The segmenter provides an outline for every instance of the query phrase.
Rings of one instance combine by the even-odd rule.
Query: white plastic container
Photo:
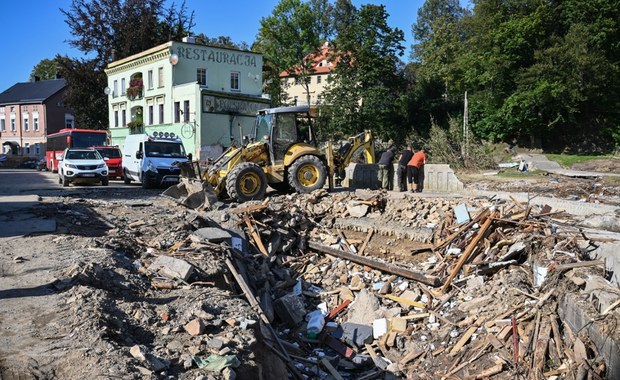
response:
[[[308,314],[307,335],[309,339],[315,339],[322,330],[325,324],[325,320],[323,314],[321,310],[316,310]]]

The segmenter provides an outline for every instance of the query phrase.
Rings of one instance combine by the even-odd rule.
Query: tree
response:
[[[250,50],[249,45],[243,41],[239,43],[234,42],[231,37],[227,36],[220,36],[211,38],[202,33],[195,35],[196,43],[200,44],[212,46],[233,49],[246,50]]]
[[[59,67],[55,59],[43,59],[34,67],[31,73],[31,78],[36,78],[40,80],[47,80],[56,79],[62,77],[62,73],[59,71]]]
[[[107,81],[103,70],[109,62],[127,57],[168,41],[177,40],[188,35],[194,25],[193,12],[188,16],[184,1],[178,9],[174,3],[167,9],[164,8],[164,0],[73,0],[67,10],[61,9],[73,37],[68,43],[83,52],[88,58],[78,59],[56,56],[69,88],[65,97],[65,104],[74,111],[77,124],[85,128],[104,128],[108,123],[107,103],[103,91]]]
[[[330,124],[330,129],[349,134],[361,132],[365,129],[372,129],[385,139],[398,138],[408,132],[403,127],[401,114],[403,95],[405,89],[399,57],[403,55],[404,32],[396,28],[392,29],[387,23],[387,14],[384,6],[364,5],[357,11],[348,0],[343,0],[336,3],[336,12],[338,16],[333,23],[337,26],[336,37],[334,41],[332,62],[336,62],[325,97],[326,106],[322,110]]]
[[[465,9],[460,6],[459,0],[427,0],[418,11],[417,21],[412,27],[412,31],[417,43],[413,45],[412,54],[412,59],[422,64],[420,73],[426,80],[431,81],[436,78],[442,81],[444,86],[444,100],[451,99],[450,86],[456,79],[456,71],[458,71],[457,59],[461,50],[465,37],[462,25],[463,20],[467,14]]]
[[[331,6],[327,0],[312,0],[306,3],[299,0],[282,0],[274,9],[271,16],[261,19],[259,32],[253,49],[263,54],[268,68],[265,72],[268,93],[272,96],[272,102],[277,105],[284,100],[283,91],[279,77],[280,73],[286,71],[296,77],[304,88],[307,95],[307,103],[310,104],[309,77],[314,71],[312,58],[318,54],[322,45],[330,36],[330,20]]]

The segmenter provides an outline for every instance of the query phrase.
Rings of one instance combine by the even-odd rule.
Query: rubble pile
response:
[[[93,259],[74,263],[53,286],[64,292],[72,316],[65,327],[67,336],[86,342],[93,348],[84,355],[97,355],[111,377],[136,378],[221,379],[247,378],[344,379],[424,379],[605,378],[606,365],[597,346],[584,334],[573,330],[559,318],[558,306],[565,294],[573,294],[598,318],[614,321],[618,318],[615,288],[605,281],[604,262],[590,261],[583,243],[597,244],[577,229],[555,222],[562,214],[546,207],[487,198],[455,199],[420,198],[409,194],[399,198],[381,191],[327,193],[321,189],[312,193],[270,197],[263,202],[223,205],[207,213],[188,210],[162,198],[152,201],[78,200],[79,207],[68,208],[61,202],[54,202],[61,229],[78,220],[83,231],[96,231],[86,249]],[[89,206],[100,210],[97,218],[90,217]],[[59,237],[55,243],[62,245],[67,237]]]
[[[582,373],[604,378],[605,365],[596,347],[585,337],[576,336],[558,317],[558,302],[566,291],[579,293],[585,282],[574,279],[597,278],[604,282],[604,262],[591,261],[575,241],[588,238],[576,230],[558,228],[550,217],[558,214],[545,207],[536,207],[516,202],[476,200],[475,206],[448,201],[409,199],[390,200],[378,192],[370,198],[356,198],[351,194],[330,196],[315,193],[270,199],[263,203],[232,210],[250,238],[252,254],[243,257],[248,282],[254,285],[254,297],[260,300],[261,311],[278,330],[278,337],[267,337],[278,356],[301,373],[302,378],[389,378],[428,379],[451,378],[567,378]],[[411,256],[424,257],[417,262],[387,262],[367,248],[375,230],[370,227],[365,238],[349,242],[334,221],[351,213],[351,204],[368,206],[364,216],[374,222],[411,223],[402,210],[425,210],[415,215],[417,225],[431,230],[428,237],[407,253]],[[276,350],[279,344],[286,352]]]

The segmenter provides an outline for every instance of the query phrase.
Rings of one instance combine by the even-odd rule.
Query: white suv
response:
[[[95,149],[75,148],[66,148],[62,156],[62,160],[59,165],[58,176],[59,174],[59,183],[66,187],[72,182],[80,182],[101,183],[104,187],[109,185],[108,168],[103,158]]]

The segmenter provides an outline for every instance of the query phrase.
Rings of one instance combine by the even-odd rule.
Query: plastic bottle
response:
[[[308,339],[316,339],[317,335],[321,332],[324,326],[325,322],[323,315],[321,310],[315,310],[308,315],[307,333]]]

